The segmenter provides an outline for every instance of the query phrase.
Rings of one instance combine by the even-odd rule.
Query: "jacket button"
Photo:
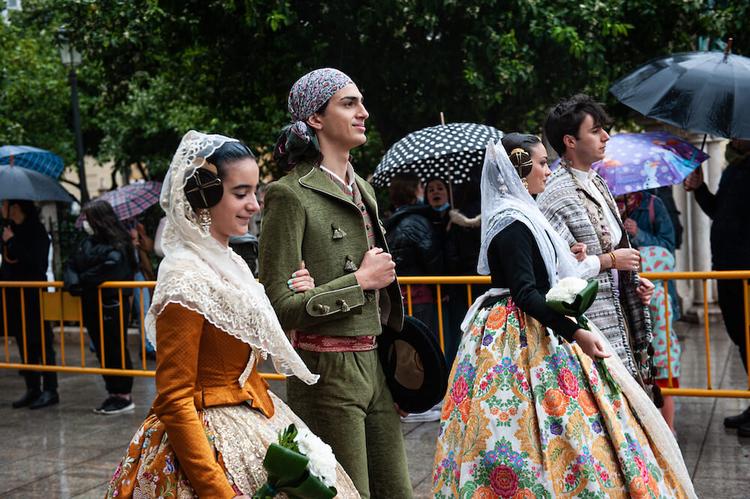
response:
[[[337,305],[339,305],[341,311],[345,313],[349,311],[351,309],[350,308],[346,302],[342,299],[338,299],[336,302]]]

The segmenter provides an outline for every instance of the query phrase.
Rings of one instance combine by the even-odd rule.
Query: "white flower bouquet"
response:
[[[579,325],[584,329],[588,329],[588,320],[584,314],[592,304],[598,291],[598,281],[594,279],[588,281],[575,277],[567,277],[558,281],[558,283],[549,290],[546,296],[547,305],[557,311],[566,315],[575,317]]]
[[[268,472],[268,481],[253,495],[253,499],[266,499],[275,497],[278,493],[284,493],[293,498],[310,499],[329,499],[336,496],[335,484],[337,463],[331,448],[306,428],[298,429],[291,423],[279,436],[279,442],[269,445],[263,464]]]

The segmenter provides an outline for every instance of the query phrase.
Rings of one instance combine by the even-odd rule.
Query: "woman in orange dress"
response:
[[[271,392],[257,370],[258,359],[270,356],[278,372],[297,376],[308,384],[316,383],[318,377],[310,372],[292,348],[280,326],[262,287],[255,279],[244,261],[228,247],[229,236],[246,234],[251,217],[259,210],[255,194],[260,172],[251,151],[236,139],[190,131],[184,136],[167,173],[160,201],[168,219],[162,243],[166,255],[160,266],[157,285],[145,325],[150,341],[157,346],[156,397],[151,411],[130,442],[128,450],[111,480],[105,497],[249,497],[266,481],[267,475],[262,465],[268,445],[277,441],[279,432],[292,423],[303,429],[307,426]],[[347,474],[338,465],[334,484],[341,497],[359,497]],[[290,293],[315,284],[305,271],[297,271],[290,281]]]

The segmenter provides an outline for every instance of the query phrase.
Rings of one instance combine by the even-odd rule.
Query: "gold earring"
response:
[[[200,227],[203,232],[209,233],[211,224],[211,217],[209,209],[201,209],[198,213],[198,223]]]
[[[528,191],[528,182],[526,178],[522,176],[521,181],[525,189]]]

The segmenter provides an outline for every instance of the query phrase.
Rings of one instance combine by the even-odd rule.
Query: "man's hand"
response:
[[[10,226],[5,226],[3,230],[2,237],[3,241],[6,242],[10,239],[14,237],[14,234]]]
[[[627,218],[623,223],[625,231],[629,234],[634,237],[636,236],[638,232],[638,228],[637,224],[633,219],[629,218]]]
[[[620,248],[613,251],[615,258],[615,264],[614,269],[622,271],[638,271],[640,267],[640,262],[641,260],[639,251],[632,248]]]
[[[636,289],[637,294],[643,304],[644,305],[648,305],[653,295],[655,289],[655,285],[648,279],[643,277],[639,277],[639,284]]]
[[[683,183],[685,190],[689,192],[698,189],[704,182],[702,170],[701,165],[692,172],[687,176]]]
[[[365,290],[378,290],[386,287],[394,281],[396,276],[395,265],[390,254],[381,249],[376,247],[366,252],[358,270],[354,274],[359,285]]]
[[[570,247],[571,251],[574,255],[577,261],[581,262],[586,259],[587,255],[587,245],[581,242],[577,242]]]
[[[610,357],[610,354],[606,352],[603,342],[593,332],[583,329],[577,329],[573,335],[574,339],[579,346],[587,355],[593,359],[600,358],[606,358]]]

